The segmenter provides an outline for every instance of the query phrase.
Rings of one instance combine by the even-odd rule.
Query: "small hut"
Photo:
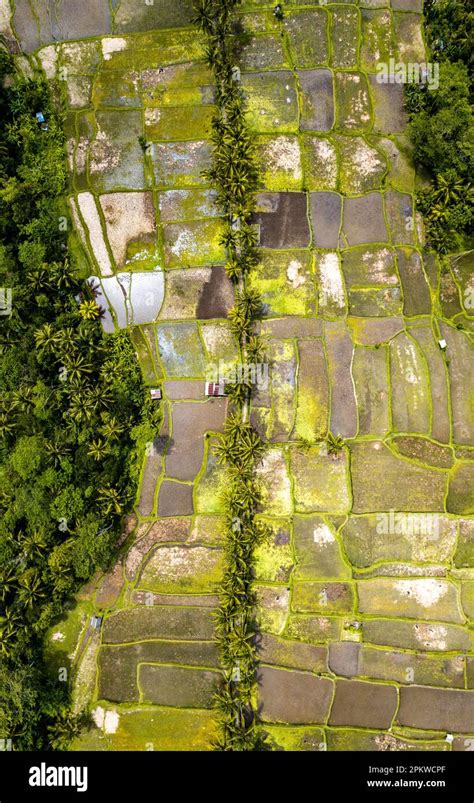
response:
[[[225,391],[225,385],[223,381],[221,381],[216,383],[212,382],[206,382],[205,387],[205,395],[209,397],[224,397],[227,395]]]

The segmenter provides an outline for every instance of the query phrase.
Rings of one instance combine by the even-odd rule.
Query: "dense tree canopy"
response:
[[[3,169],[0,193],[0,285],[6,299],[11,289],[11,313],[0,316],[0,616],[1,678],[8,679],[0,700],[0,738],[13,738],[13,748],[61,746],[75,727],[66,710],[67,690],[46,677],[41,664],[41,643],[45,630],[62,610],[66,598],[98,568],[108,568],[124,513],[132,507],[144,442],[153,439],[158,417],[145,393],[141,374],[128,333],[104,336],[93,289],[76,273],[64,230],[64,195],[68,184],[59,101],[51,98],[47,84],[40,79],[27,80],[15,74],[11,60],[3,51],[0,55],[0,159]],[[41,110],[47,123],[42,127],[35,117]]]
[[[474,15],[461,0],[429,0],[425,5],[427,41],[431,51],[431,59],[439,63],[439,88],[431,90],[425,85],[412,84],[406,87],[406,103],[410,118],[409,128],[416,162],[432,176],[432,187],[419,193],[418,206],[425,216],[427,226],[428,244],[441,253],[455,252],[472,248],[473,228],[474,189],[471,184],[474,159],[474,126],[472,104],[472,32]]]
[[[465,63],[471,76],[474,66],[473,38],[474,34],[474,9],[469,0],[424,0],[424,11],[427,18],[427,37],[433,58],[441,61],[446,60],[453,62],[461,61]]]

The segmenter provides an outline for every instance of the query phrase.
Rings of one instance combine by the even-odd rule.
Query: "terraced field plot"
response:
[[[376,83],[375,70],[382,56],[423,61],[420,8],[393,3],[391,8],[346,5],[287,9],[279,27],[269,14],[254,14],[251,28],[257,32],[243,57],[242,85],[248,98],[250,123],[259,139],[265,191],[259,197],[255,221],[260,230],[261,264],[251,278],[267,305],[260,331],[270,339],[270,387],[255,397],[251,420],[270,445],[261,469],[267,494],[262,507],[274,533],[258,557],[259,618],[262,631],[260,682],[261,716],[276,749],[446,749],[470,745],[462,734],[472,731],[474,698],[467,675],[472,647],[466,592],[471,572],[464,546],[473,534],[471,481],[473,415],[471,378],[454,366],[461,353],[472,355],[470,312],[459,303],[468,279],[440,272],[434,258],[423,256],[423,227],[414,207],[415,176],[408,156],[402,86]],[[455,305],[448,309],[443,281],[450,285]],[[325,441],[328,432],[342,440],[337,447]]]
[[[258,144],[262,183],[256,215],[262,259],[252,278],[266,305],[260,329],[269,342],[270,382],[254,394],[250,419],[269,445],[260,469],[265,491],[260,514],[271,530],[267,542],[258,548],[256,581],[260,635],[259,705],[261,724],[275,750],[470,750],[474,730],[473,463],[472,310],[465,305],[473,266],[464,258],[442,271],[435,257],[423,253],[423,225],[414,208],[415,175],[410,159],[401,86],[377,83],[376,64],[389,58],[424,61],[419,0],[358,3],[286,6],[282,24],[273,17],[271,3],[244,4],[239,17],[251,36],[241,55],[241,84],[248,103],[248,120]],[[163,389],[163,428],[145,457],[140,495],[122,555],[114,570],[84,591],[80,611],[54,629],[52,648],[74,650],[74,634],[83,634],[76,648],[76,706],[91,706],[97,726],[77,747],[119,749],[210,749],[217,727],[211,699],[218,673],[212,618],[222,566],[224,481],[211,447],[227,413],[225,399],[204,399],[204,381],[211,366],[237,358],[227,319],[234,292],[223,271],[222,226],[201,171],[210,165],[209,122],[215,97],[199,34],[189,24],[185,4],[166,7],[155,2],[155,11],[119,4],[112,19],[107,3],[87,29],[64,28],[68,4],[59,4],[59,27],[50,27],[53,16],[20,30],[16,14],[12,21],[27,51],[46,45],[37,55],[49,75],[64,69],[70,107],[68,126],[72,209],[84,262],[100,286],[108,330],[129,325],[147,382]],[[92,611],[105,615],[100,632],[83,629]],[[51,46],[53,38],[92,38]]]

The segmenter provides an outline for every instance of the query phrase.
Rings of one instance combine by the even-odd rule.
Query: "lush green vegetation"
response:
[[[428,0],[425,5],[427,43],[431,53],[430,58],[440,64],[439,88],[431,91],[422,85],[408,85],[406,89],[406,103],[410,117],[410,133],[414,149],[414,160],[432,176],[432,185],[418,194],[418,206],[425,216],[429,246],[441,253],[455,252],[472,248],[474,189],[471,184],[474,153],[474,126],[472,104],[472,35],[474,14],[462,0]]]
[[[218,460],[226,465],[228,471],[226,565],[220,595],[217,629],[223,680],[216,697],[216,703],[221,715],[221,738],[217,747],[224,750],[251,750],[262,748],[254,706],[257,657],[256,644],[255,599],[252,591],[254,548],[263,535],[262,527],[254,519],[260,496],[254,470],[263,453],[264,444],[248,422],[251,383],[233,383],[227,389],[234,406],[217,449]],[[196,22],[207,36],[207,61],[215,77],[217,110],[212,122],[213,165],[207,176],[217,191],[217,202],[227,225],[223,240],[227,254],[226,270],[235,286],[235,304],[229,315],[232,327],[238,340],[241,360],[245,364],[263,360],[263,345],[253,331],[253,322],[261,309],[261,301],[256,292],[247,287],[246,278],[258,261],[255,231],[251,224],[258,175],[254,150],[245,119],[243,97],[235,70],[242,34],[232,21],[232,11],[238,0],[196,0]]]
[[[104,336],[99,319],[101,313],[91,288],[76,273],[64,230],[67,178],[59,96],[54,100],[42,79],[26,80],[16,74],[10,58],[0,51],[0,151],[2,170],[0,197],[0,287],[13,289],[11,314],[0,317],[0,514],[2,523],[0,533],[0,738],[12,739],[12,749],[63,747],[79,725],[68,712],[68,685],[48,677],[42,665],[42,640],[46,629],[62,611],[65,599],[98,569],[107,569],[113,554],[123,515],[132,507],[139,473],[139,460],[145,442],[153,439],[157,415],[146,395],[134,350],[126,333]],[[43,112],[46,122],[42,128],[35,113]]]
[[[427,21],[427,35],[432,57],[440,61],[447,60],[451,62],[462,61],[467,67],[471,76],[474,69],[474,55],[472,44],[474,33],[474,10],[471,4],[465,0],[424,0],[424,10]]]

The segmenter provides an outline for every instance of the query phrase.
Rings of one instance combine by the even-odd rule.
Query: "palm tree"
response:
[[[240,381],[238,381],[231,383],[226,383],[225,387],[225,391],[227,395],[234,404],[243,405],[248,398],[252,388],[252,382],[247,376]]]
[[[228,277],[231,281],[237,281],[241,275],[241,264],[235,259],[230,259],[225,266],[225,270]]]
[[[86,320],[96,320],[102,316],[103,312],[95,300],[85,300],[80,304],[79,311],[79,315]]]
[[[35,405],[34,399],[34,395],[33,388],[28,385],[21,385],[18,390],[13,391],[12,396],[14,406],[18,406],[21,410],[26,411],[30,410]]]
[[[239,293],[238,302],[245,311],[246,315],[249,319],[254,318],[261,312],[262,302],[259,292],[255,288],[245,289],[244,293]]]
[[[228,229],[221,235],[219,243],[223,245],[227,251],[235,251],[237,245],[239,241],[238,234],[236,230]]]
[[[0,650],[2,654],[6,657],[10,656],[12,652],[12,648],[17,640],[17,635],[14,628],[7,626],[0,625]]]
[[[47,544],[43,534],[39,532],[35,532],[30,535],[24,535],[18,539],[21,546],[28,557],[38,558],[43,556],[46,552],[47,548]]]
[[[56,750],[66,750],[72,740],[79,735],[81,728],[81,718],[76,715],[70,710],[64,709],[59,713],[54,722],[47,726],[49,746]]]
[[[40,267],[28,271],[26,278],[31,285],[35,291],[40,291],[43,289],[47,288],[51,289],[50,275],[48,271],[45,266]]]
[[[253,247],[257,245],[257,240],[255,228],[251,225],[245,222],[241,227],[239,234],[239,242],[241,249],[248,249]]]
[[[257,462],[261,457],[264,450],[264,444],[256,431],[249,426],[246,426],[239,444],[239,461],[241,461],[244,466],[248,464]]]
[[[441,202],[444,206],[448,206],[454,201],[459,201],[466,188],[465,182],[461,179],[454,181],[450,178],[443,175],[438,175],[436,181],[436,187],[432,193],[433,197],[436,202]]]
[[[90,390],[90,395],[93,402],[96,408],[98,407],[109,408],[113,401],[113,397],[110,389],[102,384],[98,384]]]
[[[95,460],[99,461],[105,458],[110,452],[110,450],[106,442],[102,438],[98,438],[93,440],[89,447],[87,454]]]
[[[107,414],[101,431],[106,439],[114,440],[118,440],[120,435],[124,432],[124,428],[118,421],[114,416]]]
[[[113,361],[108,360],[104,363],[103,363],[100,369],[100,377],[105,383],[109,384],[113,382],[116,375],[116,371],[115,366]]]
[[[41,579],[37,570],[32,569],[27,571],[18,581],[19,591],[18,598],[20,603],[27,608],[33,608],[35,604],[45,597],[45,593]]]
[[[246,344],[247,354],[250,361],[254,363],[263,363],[265,359],[266,353],[268,346],[268,341],[260,336],[250,335]]]
[[[328,454],[333,455],[337,455],[344,447],[344,441],[341,436],[335,436],[329,431],[326,440]]]
[[[94,347],[94,356],[97,356],[98,352],[102,351],[105,352],[106,350],[100,343],[97,337],[99,331],[94,321],[91,321],[81,318],[77,331],[78,338],[86,345]]]
[[[60,289],[69,289],[75,285],[75,277],[70,267],[69,260],[66,258],[62,263],[53,263],[51,266],[52,270],[51,271],[53,282]]]
[[[6,600],[9,594],[13,592],[16,588],[18,579],[16,573],[16,569],[12,566],[6,566],[3,570],[0,576],[0,597],[3,604]]]
[[[60,338],[61,348],[61,352],[68,352],[73,349],[77,348],[78,342],[78,334],[76,330],[72,327],[66,327],[57,331]]]
[[[259,503],[260,496],[257,488],[251,483],[245,483],[235,484],[228,490],[228,503],[239,516],[243,514],[250,514],[255,507]]]
[[[8,655],[16,642],[17,642],[19,634],[25,629],[25,623],[23,619],[13,607],[9,607],[5,612],[4,616],[0,618],[0,636],[2,652]]]
[[[59,333],[55,331],[52,325],[46,322],[40,329],[36,330],[34,334],[37,348],[49,352],[53,352],[60,342],[61,338]]]
[[[13,433],[16,427],[16,423],[14,419],[9,414],[2,412],[0,415],[0,437],[5,438]]]
[[[95,367],[92,364],[87,362],[84,356],[76,352],[70,355],[65,356],[64,361],[68,374],[68,380],[73,382],[81,379],[85,375],[92,373]]]
[[[71,418],[78,423],[91,421],[94,415],[95,407],[94,402],[90,395],[91,394],[84,394],[74,393],[71,398],[71,402],[68,410],[64,415]]]
[[[232,332],[240,339],[245,334],[248,324],[248,322],[246,318],[243,314],[241,309],[236,305],[229,310],[228,314],[228,318]]]
[[[61,459],[67,456],[71,452],[71,448],[64,443],[56,440],[57,441],[49,441],[45,443],[45,450],[56,466],[60,464]]]
[[[195,13],[191,23],[206,31],[211,31],[214,24],[215,8],[213,0],[200,0],[194,3]]]
[[[123,504],[121,496],[116,489],[109,486],[105,486],[98,489],[98,493],[97,500],[106,517],[112,513],[119,515],[123,512]]]

